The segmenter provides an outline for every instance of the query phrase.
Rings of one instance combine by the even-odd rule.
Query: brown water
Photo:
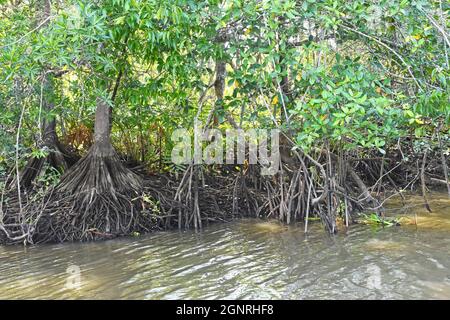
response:
[[[262,222],[258,220],[243,220],[225,224],[215,224],[200,233],[188,232],[162,232],[136,238],[119,239],[106,242],[79,244],[47,245],[32,247],[0,247],[0,299],[39,298],[62,299],[211,299],[311,299],[450,299],[450,202],[445,195],[436,195],[431,199],[432,215],[423,211],[420,197],[413,197],[408,200],[402,227],[379,228],[357,225],[332,237],[323,232],[321,225],[312,223],[309,235],[305,236],[302,225],[286,227],[273,222]],[[418,215],[418,226],[412,225],[415,211]],[[403,210],[393,209],[389,213],[400,214]],[[399,203],[395,200],[389,207],[394,207]]]

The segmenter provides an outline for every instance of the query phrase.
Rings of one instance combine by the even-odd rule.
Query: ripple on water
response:
[[[411,226],[373,229],[366,226],[356,225],[335,236],[328,236],[319,223],[310,223],[308,235],[304,234],[303,225],[284,226],[277,222],[248,219],[232,223],[211,225],[202,232],[162,232],[135,238],[125,238],[99,243],[48,245],[28,248],[14,247],[0,247],[0,299],[32,298],[71,299],[81,298],[120,299],[251,299],[301,299],[320,298],[351,299],[450,298],[450,228],[450,208],[445,201],[437,201],[431,208],[438,208],[431,214],[418,212],[418,228]],[[81,268],[81,286],[77,289],[67,288],[67,268],[74,265]]]

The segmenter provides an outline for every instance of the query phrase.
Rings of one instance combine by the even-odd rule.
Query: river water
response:
[[[125,238],[96,243],[49,245],[30,247],[0,247],[0,299],[38,298],[63,299],[311,299],[450,299],[450,202],[445,194],[433,195],[430,202],[434,213],[428,213],[423,210],[420,197],[409,197],[406,203],[408,209],[396,209],[398,201],[391,204],[388,213],[402,216],[402,226],[384,228],[365,225],[355,225],[346,230],[342,226],[338,236],[328,236],[320,224],[311,222],[308,234],[304,234],[302,224],[287,227],[277,223],[251,219],[211,225],[201,232],[161,232],[134,238]],[[417,226],[412,223],[417,213]]]

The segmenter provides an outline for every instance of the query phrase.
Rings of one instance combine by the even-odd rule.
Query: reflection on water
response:
[[[333,237],[327,235],[319,224],[311,223],[310,233],[305,237],[302,225],[285,227],[274,222],[263,222],[255,220],[242,220],[231,223],[212,225],[201,233],[187,232],[161,232],[137,238],[118,239],[113,241],[83,244],[46,245],[26,248],[18,247],[0,247],[0,299],[35,298],[72,299],[80,298],[91,299],[211,299],[215,298],[230,299],[307,299],[311,298],[330,299],[404,299],[427,298],[450,299],[450,201],[443,196],[431,198],[432,214],[428,214],[422,208],[419,196],[406,200],[410,207],[406,212],[409,218],[414,211],[418,214],[418,226],[406,223],[401,227],[380,228],[376,229],[360,225],[353,226]],[[80,270],[78,285],[73,285],[73,269]]]

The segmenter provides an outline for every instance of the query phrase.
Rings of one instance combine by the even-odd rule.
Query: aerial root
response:
[[[396,194],[404,188],[402,180],[398,178],[397,165],[379,165],[379,159],[358,160],[345,158],[331,153],[327,156],[316,154],[317,159],[301,153],[296,165],[280,162],[280,170],[273,176],[261,176],[261,165],[226,165],[217,167],[191,164],[185,171],[181,179],[177,179],[167,174],[141,177],[123,165],[115,153],[108,148],[97,151],[94,145],[92,150],[63,176],[57,186],[49,189],[44,195],[23,190],[21,196],[22,204],[14,190],[4,195],[0,208],[0,243],[33,243],[96,240],[172,228],[200,230],[214,221],[230,221],[237,218],[250,217],[276,219],[288,225],[299,221],[304,222],[305,232],[308,232],[308,221],[314,217],[319,217],[326,230],[335,234],[341,226],[338,222],[339,218],[347,226],[354,222],[358,212],[365,211],[375,212],[383,217],[383,203],[380,199],[387,185],[395,185]]]

